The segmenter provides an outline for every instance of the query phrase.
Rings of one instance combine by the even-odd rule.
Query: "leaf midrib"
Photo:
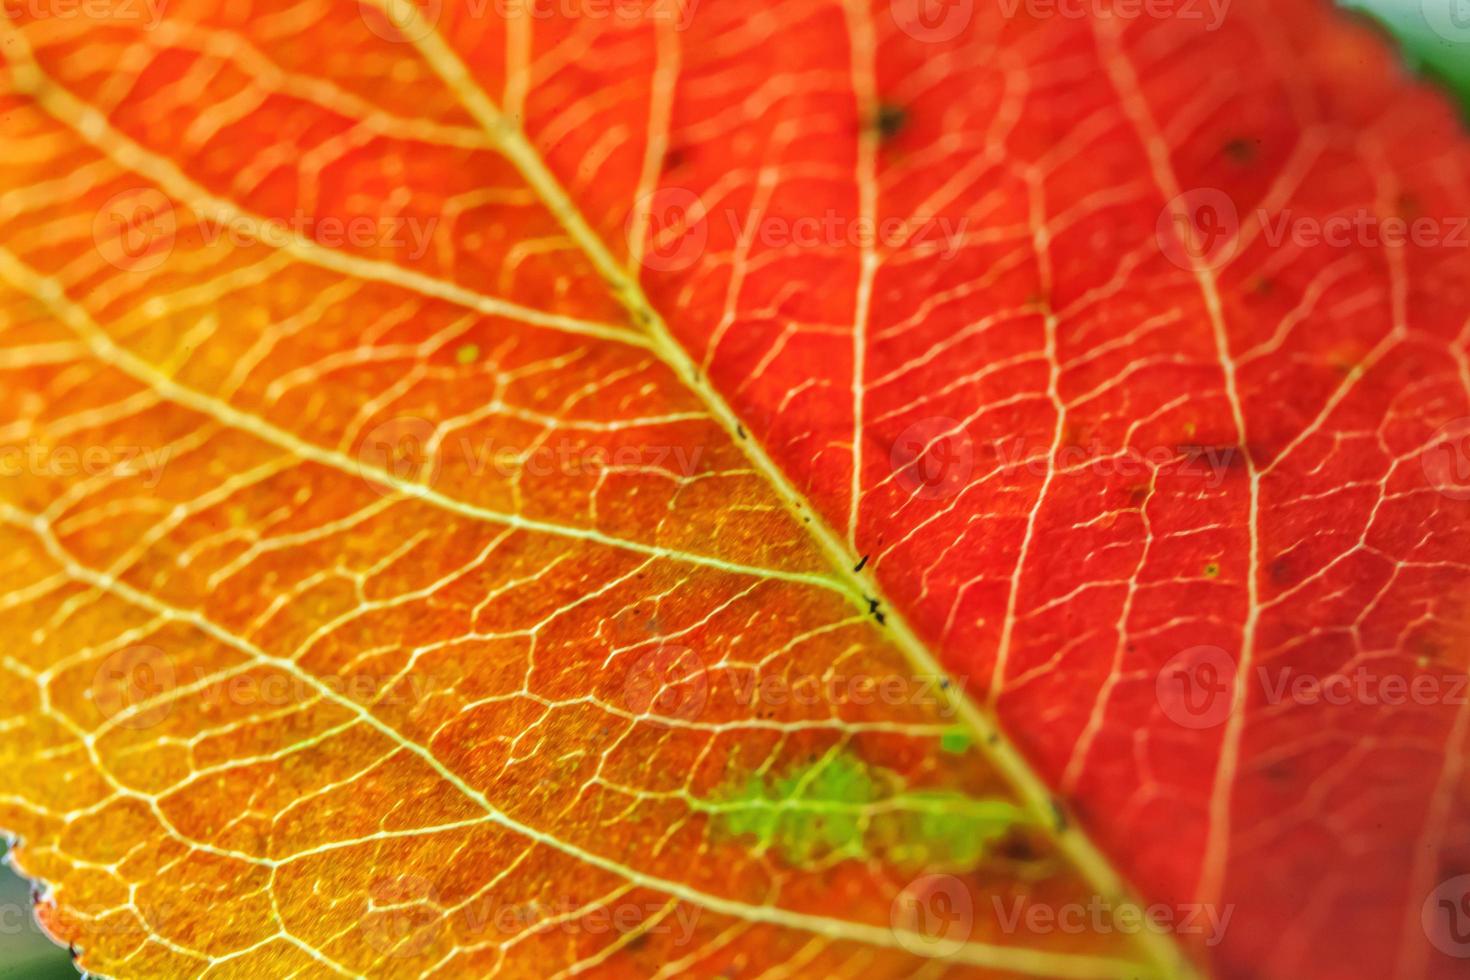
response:
[[[653,350],[705,404],[731,440],[743,450],[798,522],[805,525],[831,564],[844,594],[865,612],[865,597],[882,598],[876,583],[854,570],[855,557],[755,440],[736,438],[742,423],[673,336],[638,284],[616,261],[520,131],[500,114],[438,34],[430,29],[415,46],[486,131],[496,149],[510,160],[597,268],[615,296],[651,339]],[[975,734],[977,743],[1015,788],[1029,810],[1101,896],[1119,906],[1138,906],[1111,866],[1072,823],[1062,818],[1048,789],[986,715],[967,698],[946,694],[957,714]],[[647,875],[511,820],[446,770],[439,775],[480,803],[493,818],[509,820],[530,837],[574,854],[578,859],[737,918],[801,928],[814,933],[886,947],[892,945],[891,932],[854,922],[735,902],[688,888],[680,883]],[[1068,975],[1091,976],[1126,966],[1119,961],[967,942],[965,961],[1058,975],[1064,963],[1079,971]],[[13,77],[32,76],[18,88],[32,93],[46,86],[72,100],[86,112],[76,130],[95,146],[96,127],[111,128],[100,114],[41,74],[24,47],[10,67]],[[368,276],[358,266],[363,261],[317,246],[309,261],[365,278],[413,276],[428,283],[400,284],[434,296],[453,286],[394,266]],[[928,649],[894,608],[885,606],[889,636],[915,667],[935,676],[947,676]],[[1164,975],[1190,976],[1194,973],[1171,940],[1144,929],[1139,943]],[[439,296],[474,309],[489,302],[501,306],[494,312],[541,326],[551,319],[577,323],[462,290],[464,297]],[[330,452],[286,433],[303,458]],[[696,563],[726,565],[727,570],[770,576],[770,569],[747,568],[717,561]],[[400,487],[408,496],[425,497],[422,487],[411,484]],[[15,27],[0,24],[0,31],[25,44]],[[174,392],[212,400],[173,383]],[[426,748],[414,744],[437,769],[442,769]],[[394,730],[389,729],[396,744],[410,745]],[[263,421],[248,415],[247,432]],[[659,549],[667,557],[686,559],[690,556]],[[451,510],[469,506],[446,497]],[[614,539],[603,543],[622,548],[629,542]],[[499,520],[507,516],[489,512],[481,517]],[[134,162],[119,160],[126,168],[138,170]],[[567,530],[551,524],[549,534]],[[341,459],[328,463],[341,470]],[[589,324],[600,332],[605,325]],[[352,269],[337,268],[348,261]]]
[[[860,606],[867,596],[882,604],[883,594],[876,581],[857,570],[857,557],[768,455],[758,439],[737,437],[745,428],[736,414],[677,340],[634,276],[618,263],[514,121],[502,114],[432,24],[425,23],[411,4],[405,33],[425,60],[483,128],[493,144],[513,164],[603,276],[614,295],[652,338],[653,349],[702,401],[799,522],[804,525],[828,559],[835,574],[849,583],[848,597]],[[1059,808],[1059,801],[987,714],[950,684],[943,692],[950,705],[975,735],[977,744],[1018,793],[1026,807],[1098,893],[1117,907],[1141,907],[1105,856]],[[915,668],[937,678],[950,676],[894,605],[884,603],[886,627],[893,640]],[[1139,946],[1162,975],[1185,978],[1198,975],[1174,939],[1146,929],[1136,935]],[[369,0],[381,8],[384,0]],[[856,515],[856,498],[850,504]]]

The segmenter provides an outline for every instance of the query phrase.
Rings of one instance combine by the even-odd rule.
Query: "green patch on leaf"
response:
[[[965,871],[979,865],[988,844],[1026,820],[1020,808],[1008,801],[973,798],[952,790],[907,790],[900,776],[844,753],[774,776],[757,774],[733,785],[712,800],[695,802],[696,808],[712,814],[717,831],[752,841],[758,851],[773,851],[792,866],[807,866],[845,859],[883,861],[905,870],[930,869]],[[950,740],[945,749],[956,752],[957,741]]]

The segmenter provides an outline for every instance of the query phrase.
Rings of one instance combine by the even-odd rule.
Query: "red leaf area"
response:
[[[914,633],[988,710],[1078,821],[1147,900],[1228,910],[1224,941],[1206,952],[1222,978],[1463,977],[1466,963],[1424,941],[1438,886],[1470,871],[1470,713],[1463,681],[1470,662],[1470,421],[1470,144],[1446,99],[1408,80],[1383,38],[1314,0],[1179,4],[1164,18],[1129,6],[966,3],[705,0],[669,18],[538,18],[529,32],[455,4],[437,12],[438,38],[515,119],[608,254],[528,259],[529,273],[495,280],[509,244],[485,231],[474,255],[394,257],[460,283],[491,283],[517,303],[615,322],[633,286],[608,268],[636,263],[648,304],[826,527],[874,586],[889,630]],[[313,45],[358,12],[305,17],[294,69],[318,71],[400,117],[432,121],[448,144],[477,116],[426,71],[385,86],[372,59],[314,61]],[[445,166],[449,153],[405,157],[404,170],[323,183],[321,209],[370,207],[410,184],[450,196],[480,182]],[[299,133],[283,111],[253,138],[262,144],[322,141],[350,127],[305,112]],[[144,145],[189,127],[189,118],[151,120],[140,98],[111,120]],[[251,210],[287,214],[297,201],[296,174],[252,185]],[[60,51],[46,67],[97,100],[123,96]],[[189,167],[205,187],[228,186],[239,159],[200,152]],[[191,59],[153,63],[141,93],[189,82]],[[562,235],[553,201],[519,228],[521,241]],[[433,192],[403,208],[436,215]]]
[[[948,42],[920,42],[877,15],[870,59],[812,39],[844,36],[843,12],[821,4],[783,4],[782,30],[716,42],[750,13],[710,11],[683,47],[663,187],[690,189],[710,214],[706,252],[689,268],[648,273],[649,293],[754,433],[873,570],[885,593],[985,704],[1146,896],[1233,904],[1234,919],[1215,961],[1224,976],[1460,976],[1461,963],[1424,948],[1420,909],[1437,883],[1470,870],[1469,717],[1463,684],[1470,631],[1470,496],[1445,482],[1436,453],[1470,413],[1467,141],[1447,101],[1409,82],[1381,37],[1314,2],[1239,2],[1213,31],[1208,18],[1010,19],[983,3],[968,31]],[[745,229],[831,211],[845,228],[864,215],[901,220],[904,232],[863,248],[797,249]],[[1279,231],[1354,214],[1430,219],[1441,234],[1397,247],[1360,232],[1344,245]],[[1226,199],[1224,241],[1193,256],[1161,232],[1161,213],[1210,232],[1210,212],[1189,212],[1205,193]],[[902,126],[865,147],[864,116],[901,113]],[[1300,677],[1328,683],[1321,697],[1291,694]],[[1195,686],[1188,704],[1160,696],[1169,682]]]

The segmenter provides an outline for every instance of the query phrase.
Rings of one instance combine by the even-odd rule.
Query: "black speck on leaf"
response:
[[[1253,162],[1257,155],[1259,141],[1238,137],[1227,141],[1223,148],[1224,154],[1232,161],[1239,164],[1247,164]]]
[[[907,121],[907,111],[899,106],[885,104],[878,107],[874,123],[880,136],[884,139],[890,139],[897,135],[904,127]]]

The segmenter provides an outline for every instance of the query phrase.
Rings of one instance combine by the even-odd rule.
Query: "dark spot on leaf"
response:
[[[1247,164],[1253,162],[1257,157],[1259,140],[1251,140],[1246,138],[1238,137],[1226,142],[1223,148],[1224,154],[1232,161],[1239,164]]]
[[[1028,834],[1013,829],[991,845],[992,852],[1002,859],[1020,862],[1034,862],[1042,856],[1035,842]]]
[[[881,610],[881,602],[875,598],[864,596],[868,604],[870,613],[880,625],[886,624],[886,615]]]
[[[1272,582],[1278,585],[1289,585],[1295,580],[1295,574],[1288,560],[1284,558],[1278,558],[1269,563],[1267,567],[1267,572]]]
[[[907,121],[907,111],[899,106],[885,104],[879,106],[874,122],[875,128],[883,139],[890,139],[897,135],[904,127]]]
[[[1279,761],[1266,767],[1264,771],[1267,778],[1274,782],[1284,783],[1292,781],[1295,776],[1295,768],[1290,762]]]

